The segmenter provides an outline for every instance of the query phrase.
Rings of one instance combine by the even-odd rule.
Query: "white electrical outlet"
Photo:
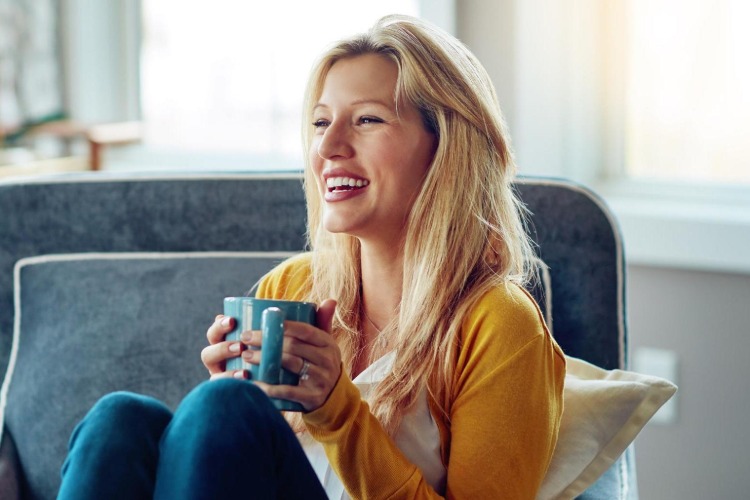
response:
[[[636,350],[632,367],[633,371],[647,375],[651,375],[666,379],[678,385],[678,357],[675,351],[670,350],[646,347],[641,347]],[[660,408],[650,421],[650,423],[665,424],[671,424],[677,421],[677,393],[671,399]]]

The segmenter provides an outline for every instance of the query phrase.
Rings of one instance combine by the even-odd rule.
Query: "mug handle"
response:
[[[273,384],[279,384],[281,375],[281,361],[284,333],[284,313],[280,308],[274,307],[269,307],[263,311],[261,319],[262,345],[261,343],[261,359],[259,367],[259,380],[266,383]]]

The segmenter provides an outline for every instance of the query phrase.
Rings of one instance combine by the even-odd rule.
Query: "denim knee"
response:
[[[162,439],[155,498],[225,498],[249,487],[254,498],[303,498],[278,495],[283,489],[283,470],[302,471],[298,476],[306,478],[305,484],[320,485],[295,435],[280,412],[263,392],[251,382],[233,379],[221,379],[201,383],[182,401]]]
[[[203,382],[187,395],[177,409],[170,425],[165,434],[171,436],[172,442],[179,441],[183,447],[188,440],[191,446],[199,448],[206,447],[217,449],[231,446],[242,435],[248,441],[265,440],[280,431],[289,431],[289,425],[265,394],[251,382],[233,379],[221,379]]]
[[[152,398],[125,392],[116,392],[101,398],[78,425],[71,436],[68,455],[61,469],[62,481],[58,498],[95,499],[101,498],[122,499],[151,498],[159,455],[159,442],[172,417],[170,410],[162,403]]]
[[[277,419],[280,415],[279,410],[275,408],[263,391],[249,381],[232,379],[221,379],[214,381],[206,381],[198,386],[183,400],[178,411],[188,408],[195,408],[214,422],[218,419],[231,418],[235,417],[252,420]]]
[[[113,453],[121,453],[129,448],[138,453],[144,445],[157,446],[163,432],[172,418],[171,411],[162,402],[150,397],[122,391],[106,395],[97,402],[75,429],[70,440],[70,450],[74,446],[96,447],[98,453],[106,453],[108,449]]]

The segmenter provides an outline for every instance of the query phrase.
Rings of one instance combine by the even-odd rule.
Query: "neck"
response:
[[[393,319],[400,303],[403,278],[403,251],[399,245],[372,245],[362,240],[361,249],[362,293],[362,303],[364,312],[366,316],[376,329],[381,330]]]

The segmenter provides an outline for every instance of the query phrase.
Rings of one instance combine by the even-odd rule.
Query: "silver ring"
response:
[[[302,357],[303,363],[302,367],[301,369],[298,375],[299,375],[299,379],[303,381],[309,379],[309,373],[308,373],[310,366],[310,362]]]

